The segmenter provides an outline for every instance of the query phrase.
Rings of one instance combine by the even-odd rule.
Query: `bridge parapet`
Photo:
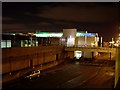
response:
[[[112,48],[100,47],[65,47],[65,51],[83,51],[96,52],[111,52],[115,53],[116,52],[116,48]]]

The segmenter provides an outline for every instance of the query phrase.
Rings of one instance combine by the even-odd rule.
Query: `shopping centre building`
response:
[[[2,35],[1,48],[19,47],[27,47],[32,46],[47,45],[64,45],[68,47],[71,46],[86,47],[84,46],[91,47],[97,47],[98,45],[99,38],[97,33],[89,33],[86,31],[77,32],[77,29],[63,29],[63,32],[44,32],[28,33],[27,34],[21,33],[3,33]]]
[[[1,48],[5,48],[18,47],[28,47],[39,46],[56,45],[60,45],[68,47],[98,47],[98,44],[99,38],[97,33],[89,33],[86,31],[77,32],[77,29],[63,29],[63,32],[43,32],[29,33],[25,34],[21,33],[3,33],[1,44]],[[74,55],[71,56],[74,57],[80,58],[83,54],[83,52],[81,51],[76,51],[75,50]],[[94,53],[84,52],[84,57],[92,57],[92,54],[97,55],[97,53]]]

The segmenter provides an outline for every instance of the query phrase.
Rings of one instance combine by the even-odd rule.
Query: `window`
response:
[[[1,48],[10,48],[11,46],[11,40],[1,40]]]
[[[11,40],[7,40],[7,48],[11,47]]]
[[[1,48],[6,48],[6,40],[1,40]]]

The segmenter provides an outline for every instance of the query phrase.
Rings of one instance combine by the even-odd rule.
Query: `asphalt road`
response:
[[[34,78],[30,80],[19,80],[14,83],[12,83],[8,85],[3,85],[2,89],[23,88],[102,88],[111,89],[113,88],[114,80],[114,69],[110,66],[105,65],[107,64],[93,65],[92,64],[88,65],[74,62],[70,63],[71,62],[66,62],[59,65],[44,71],[45,72],[42,72],[40,77],[38,78]]]

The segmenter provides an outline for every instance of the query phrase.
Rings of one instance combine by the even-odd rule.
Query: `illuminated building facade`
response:
[[[77,32],[77,29],[63,29],[63,32],[43,32],[29,33],[25,34],[21,33],[15,33],[3,34],[3,37],[1,41],[1,48],[5,48],[18,47],[28,47],[39,46],[43,45],[41,46],[52,45],[61,45],[69,47],[98,47],[98,44],[99,38],[97,33],[88,33],[87,31],[81,32]],[[75,51],[74,53],[74,57],[80,58],[82,56],[90,58],[94,55],[95,57],[97,54],[98,53],[85,52],[79,51]]]
[[[63,29],[63,33],[61,32],[57,33],[53,32],[38,32],[34,34],[36,37],[43,38],[49,38],[49,42],[52,42],[50,43],[55,42],[60,42],[58,43],[56,44],[62,45],[69,46],[67,47],[71,46],[84,47],[98,47],[99,38],[97,33],[87,33],[87,31],[85,32],[77,32],[77,30],[75,29]],[[54,41],[50,40],[52,38],[58,38],[58,39]]]
[[[30,33],[26,34],[20,33],[3,33],[1,43],[1,48],[19,47],[28,47],[32,46],[47,45],[64,45],[68,47],[70,46],[83,47],[97,47],[98,45],[99,37],[98,39],[98,35],[99,34],[95,33],[79,32],[78,33],[76,29],[63,29],[63,32],[42,32]]]

